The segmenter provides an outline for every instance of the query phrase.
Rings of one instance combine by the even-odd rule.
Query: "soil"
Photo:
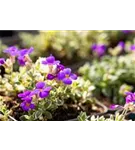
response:
[[[81,111],[83,111],[87,113],[87,115],[100,114],[98,115],[106,113],[108,109],[106,108],[102,108],[105,106],[101,106],[98,104],[94,105],[86,104],[84,105],[79,106],[77,105],[68,105],[68,107],[67,108],[62,106],[63,107],[59,107],[55,112],[53,115],[53,117],[52,121],[66,121],[75,119],[79,115]]]
[[[112,105],[112,104],[111,100],[103,96],[99,96],[101,97],[97,97],[98,100],[108,108]]]

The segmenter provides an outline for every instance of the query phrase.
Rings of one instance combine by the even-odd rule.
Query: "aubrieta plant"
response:
[[[100,62],[97,60],[95,60],[91,63],[87,63],[82,67],[80,67],[79,72],[83,77],[86,80],[90,80],[91,83],[96,87],[94,91],[93,92],[94,94],[97,98],[103,100],[101,99],[107,98],[107,100],[113,103],[120,104],[124,104],[124,98],[125,94],[123,94],[127,91],[130,91],[135,89],[135,74],[134,69],[135,71],[135,65],[131,65],[135,63],[135,55],[134,53],[126,55],[117,57],[117,56],[112,57],[106,56],[102,57]]]
[[[4,58],[0,58],[0,65],[5,68],[5,73],[1,73],[0,80],[0,92],[2,96],[2,100],[7,110],[9,110],[11,116],[18,120],[53,120],[59,118],[59,112],[63,107],[67,111],[69,111],[68,108],[75,112],[75,116],[77,116],[81,110],[80,104],[90,103],[94,103],[91,97],[92,95],[92,91],[94,88],[90,82],[86,82],[81,78],[74,74],[70,68],[66,68],[60,61],[55,59],[56,58],[52,55],[45,58],[39,58],[34,64],[31,59],[30,56],[34,49],[32,47],[28,49],[23,49],[19,50],[16,46],[12,46],[3,51],[10,57],[6,59]],[[17,71],[14,70],[14,64],[19,64],[19,70]],[[63,120],[67,118],[62,118]]]
[[[89,116],[85,113],[87,112],[81,112],[77,118],[80,121],[127,121],[127,119],[126,118],[128,113],[130,112],[134,112],[135,110],[135,93],[129,92],[124,93],[126,94],[125,103],[122,107],[122,105],[118,105],[114,104],[110,106],[110,109],[115,110],[116,110],[116,111],[114,115],[112,114],[109,115],[111,116],[107,117],[103,116],[104,115],[100,116],[93,116],[95,115]]]

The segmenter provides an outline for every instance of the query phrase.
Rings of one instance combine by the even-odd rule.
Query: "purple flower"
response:
[[[53,88],[49,86],[47,88],[45,82],[38,82],[36,85],[36,89],[32,92],[36,94],[41,98],[44,98],[48,96],[50,92],[50,90]]]
[[[61,70],[58,74],[58,79],[63,81],[63,83],[68,84],[72,84],[72,80],[76,80],[77,79],[77,75],[71,73],[71,69],[69,68],[68,68]]]
[[[25,66],[26,62],[27,62],[25,57],[18,57],[18,62],[20,65],[21,66]]]
[[[57,73],[64,69],[65,67],[63,65],[59,64],[57,66]]]
[[[131,45],[130,49],[133,50],[135,50],[135,45]]]
[[[64,65],[58,64],[57,66],[57,70],[55,75],[53,74],[48,74],[47,77],[48,80],[54,80],[52,79],[57,78],[57,74],[66,67],[62,66]]]
[[[104,55],[106,50],[106,46],[103,44],[93,44],[91,47],[92,50],[96,52],[98,56],[103,56]]]
[[[125,45],[126,44],[122,41],[121,40],[118,44],[118,48],[119,47],[122,49],[124,49]]]
[[[57,77],[57,75],[49,74],[48,73],[47,78],[48,80],[52,80]]]
[[[34,49],[32,46],[30,49],[24,49],[19,51],[18,56],[18,63],[22,66],[24,66],[28,60],[28,55],[32,53]]]
[[[11,56],[17,56],[18,55],[18,51],[17,47],[13,46],[10,47],[3,51],[5,53],[9,54]]]
[[[123,106],[112,104],[110,107],[110,109],[114,110],[115,109],[119,108],[123,108]]]
[[[132,30],[123,30],[122,32],[126,34],[131,33],[132,33]]]
[[[124,93],[126,94],[126,103],[135,102],[135,93],[129,92]]]
[[[0,66],[4,64],[5,63],[5,59],[4,58],[0,58]]]
[[[22,93],[18,94],[18,97],[25,101],[25,100],[30,101],[32,100],[32,96],[34,95],[33,92],[29,91],[31,90],[27,90]]]
[[[54,56],[50,55],[50,56],[45,59],[47,60],[42,61],[42,64],[49,65],[57,65],[61,62],[60,61],[56,61]]]
[[[24,111],[28,111],[35,108],[35,104],[32,103],[32,99],[31,101],[24,100],[26,101],[23,101],[20,105]]]
[[[19,56],[24,56],[28,55],[32,53],[34,49],[35,48],[31,47],[28,49],[23,49],[19,51]]]

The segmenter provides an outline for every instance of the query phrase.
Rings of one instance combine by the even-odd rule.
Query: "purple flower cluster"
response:
[[[31,91],[27,90],[28,91],[24,91],[23,93],[18,94],[18,97],[21,98],[22,102],[23,101],[20,106],[21,106],[24,111],[29,111],[30,109],[34,109],[35,107],[34,103],[32,103],[32,97],[33,95]]]
[[[22,93],[18,94],[18,97],[21,98],[22,102],[23,101],[20,105],[24,111],[28,111],[35,108],[35,105],[32,101],[34,95],[36,95],[41,98],[45,98],[48,97],[49,94],[52,88],[48,86],[48,88],[45,83],[46,82],[39,82],[36,84],[36,88],[33,90],[32,91],[28,90],[27,90]]]
[[[76,75],[72,73],[71,74],[71,69],[69,68],[65,68],[62,64],[61,66],[60,61],[55,60],[55,57],[51,55],[50,56],[45,59],[47,60],[42,61],[42,64],[47,65],[48,65],[51,70],[54,64],[55,66],[56,64],[56,72],[54,74],[50,74],[50,72],[47,76],[48,81],[49,80],[53,80],[55,78],[61,81],[65,84],[72,84],[72,80],[76,80],[77,79],[77,75]]]
[[[135,91],[134,93],[130,92],[126,92],[125,95],[126,93],[126,99],[125,97],[126,103],[126,104],[131,103],[135,103]],[[114,104],[110,106],[111,109],[122,108],[124,107],[120,105],[116,105]]]
[[[106,46],[103,44],[93,44],[91,47],[91,48],[95,53],[96,51],[96,54],[100,57],[104,55],[106,51]]]
[[[70,68],[65,68],[62,64],[61,65],[59,60],[55,60],[55,57],[51,55],[44,60],[42,62],[43,65],[48,65],[49,69],[50,72],[47,75],[47,79],[50,80],[56,79],[57,80],[61,81],[65,84],[69,85],[72,84],[72,81],[77,79],[77,75],[72,73]],[[22,93],[18,94],[18,97],[21,98],[22,102],[20,105],[24,111],[28,111],[35,108],[35,104],[33,102],[33,96],[37,96],[37,97],[42,99],[48,97],[50,92],[52,88],[53,87],[48,86],[47,87],[45,82],[38,82],[35,87],[35,89],[31,91],[29,90],[27,90]],[[17,56],[18,61],[21,66],[24,66],[26,63],[28,58],[27,57],[33,50],[33,48],[20,50],[21,51],[16,50],[16,48],[14,47],[8,49],[6,51],[4,51],[12,56]],[[1,58],[1,63],[3,63]],[[55,67],[55,71],[53,70]]]
[[[28,63],[29,59],[28,55],[32,53],[34,49],[33,48],[32,46],[30,49],[26,49],[18,50],[18,48],[14,46],[12,46],[3,51],[5,53],[6,53],[11,57],[17,57],[18,62],[20,66],[24,66],[26,63],[27,61]]]

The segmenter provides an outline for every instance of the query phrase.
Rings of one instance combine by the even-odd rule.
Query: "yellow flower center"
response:
[[[44,91],[42,90],[44,89],[40,89],[40,92]]]
[[[66,78],[70,78],[69,77],[68,73],[67,75],[65,75]]]
[[[30,105],[30,103],[26,103],[26,106],[29,107]]]

